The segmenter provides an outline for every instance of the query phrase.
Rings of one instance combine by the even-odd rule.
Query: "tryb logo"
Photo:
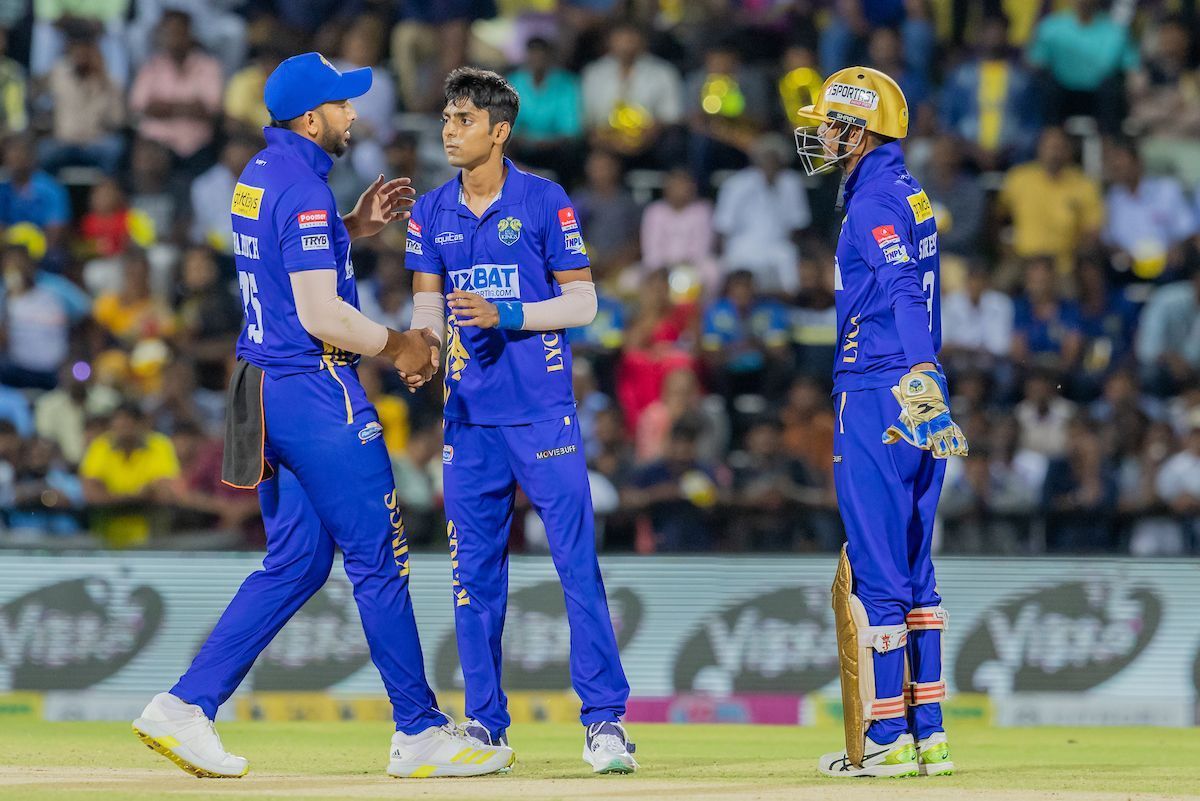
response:
[[[510,246],[516,243],[520,237],[523,224],[518,218],[512,216],[501,219],[498,223],[498,237],[503,244]]]
[[[327,234],[314,234],[310,235],[303,235],[301,238],[302,249],[305,251],[318,250],[325,250],[329,248],[329,239]]]
[[[453,285],[456,290],[472,292],[488,300],[502,299],[513,300],[520,300],[520,276],[517,264],[480,264],[468,269],[455,271],[449,274]]]

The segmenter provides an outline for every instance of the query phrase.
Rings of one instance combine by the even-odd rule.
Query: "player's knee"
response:
[[[334,557],[332,549],[312,554],[307,562],[299,566],[296,577],[298,586],[303,590],[309,592],[316,592],[325,584],[331,571]]]

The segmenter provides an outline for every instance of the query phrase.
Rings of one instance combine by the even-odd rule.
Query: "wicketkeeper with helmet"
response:
[[[812,125],[796,129],[797,148],[808,175],[841,170],[845,176],[843,195],[845,212],[834,264],[839,341],[834,368],[834,395],[837,418],[833,456],[836,492],[847,535],[833,586],[847,750],[822,756],[820,772],[837,777],[939,775],[953,771],[940,706],[946,692],[941,670],[941,640],[946,621],[931,561],[932,529],[948,456],[966,456],[968,443],[950,415],[946,380],[936,356],[941,344],[937,226],[928,196],[906,169],[900,142],[908,133],[909,111],[902,91],[888,75],[866,67],[850,67],[829,77],[814,102],[798,113]]]

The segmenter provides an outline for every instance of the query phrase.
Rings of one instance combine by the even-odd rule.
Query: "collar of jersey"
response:
[[[288,153],[303,162],[323,179],[327,181],[333,162],[333,158],[317,144],[306,138],[289,130],[272,127],[264,127],[264,134],[268,147]]]
[[[847,202],[859,185],[866,185],[883,175],[896,173],[905,169],[902,147],[896,142],[890,142],[879,147],[866,154],[858,163],[846,182],[844,192],[844,198]]]
[[[526,184],[528,180],[527,174],[517,168],[507,156],[504,161],[507,172],[500,194],[479,219],[486,217],[497,209],[510,206],[520,205],[524,200]],[[462,201],[462,176],[460,171],[459,175],[443,187],[440,200],[440,208],[456,211],[463,216],[474,218],[474,214]]]

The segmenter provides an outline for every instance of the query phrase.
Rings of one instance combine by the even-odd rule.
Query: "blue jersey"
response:
[[[299,322],[290,282],[290,272],[329,268],[337,271],[337,291],[342,300],[358,308],[358,297],[350,255],[350,237],[336,210],[335,200],[327,182],[333,158],[312,141],[285,129],[265,128],[267,147],[250,160],[238,179],[231,205],[235,259],[246,321],[237,345],[237,355],[273,376],[315,371],[331,365],[353,363],[358,356],[335,348],[310,335]]]
[[[936,223],[928,196],[905,168],[900,145],[889,142],[864,156],[846,182],[844,197],[846,211],[835,257],[835,288],[838,340],[834,371],[834,393],[894,386],[915,363],[935,362],[941,343],[940,282]]]
[[[445,294],[457,289],[472,292],[490,300],[544,301],[562,294],[553,273],[589,267],[576,213],[563,189],[555,183],[520,171],[506,158],[507,175],[500,195],[479,218],[463,202],[459,177],[420,198],[413,208],[406,245],[406,265],[410,270],[442,276]],[[543,421],[574,414],[570,351],[564,331],[535,332],[457,326],[448,313],[444,417],[449,420],[484,425],[517,425]]]

